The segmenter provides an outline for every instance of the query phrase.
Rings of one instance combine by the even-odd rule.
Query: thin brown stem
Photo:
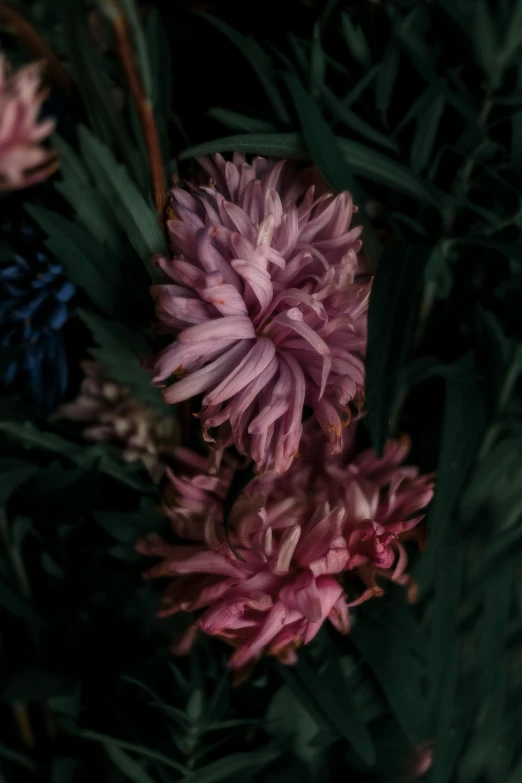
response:
[[[50,46],[21,14],[5,2],[0,2],[0,23],[4,24],[13,35],[17,36],[34,56],[45,61],[50,78],[68,95],[73,93],[73,81]]]
[[[164,170],[158,133],[154,118],[153,107],[145,93],[135,60],[127,24],[123,13],[119,7],[119,12],[111,18],[113,28],[117,44],[119,56],[127,77],[130,89],[138,112],[146,146],[150,169],[151,187],[155,207],[161,219],[163,218],[166,197]]]

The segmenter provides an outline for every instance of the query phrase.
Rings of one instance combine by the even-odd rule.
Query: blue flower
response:
[[[71,300],[76,290],[75,285],[64,277],[63,266],[40,251],[28,253],[25,258],[19,254],[14,255],[13,262],[0,268],[0,361],[3,351],[6,355],[0,368],[2,380],[7,387],[21,376],[26,375],[37,403],[43,412],[51,412],[65,392],[68,384],[68,362],[65,348],[63,328],[72,314]],[[33,230],[30,226],[23,229],[29,235]]]

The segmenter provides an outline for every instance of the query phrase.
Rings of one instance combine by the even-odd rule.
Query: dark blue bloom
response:
[[[26,257],[16,253],[12,262],[0,268],[0,344],[1,376],[4,384],[9,385],[22,376],[26,376],[37,403],[43,412],[51,412],[66,390],[68,382],[68,367],[63,328],[72,313],[71,302],[76,290],[75,285],[65,278],[61,264],[39,251],[28,253]],[[26,226],[23,230],[31,233],[32,227]],[[7,358],[2,359],[3,348]]]

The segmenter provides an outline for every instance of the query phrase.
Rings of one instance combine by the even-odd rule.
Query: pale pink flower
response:
[[[167,461],[177,453],[178,434],[176,421],[171,416],[163,416],[153,408],[132,397],[127,389],[113,382],[108,376],[105,368],[101,363],[94,361],[84,361],[80,363],[85,375],[79,395],[73,400],[58,407],[52,418],[59,420],[69,420],[83,425],[82,434],[86,439],[97,442],[105,442],[111,444],[120,450],[124,460],[128,462],[142,461],[154,482],[159,482],[165,471]]]
[[[173,188],[170,195],[175,218],[167,223],[176,256],[173,260],[157,256],[156,262],[171,280],[151,288],[162,331],[177,333],[177,339],[152,362],[155,384],[162,385],[174,376],[182,378],[164,390],[164,399],[172,404],[204,393],[200,416],[207,440],[209,428],[222,426],[227,435],[223,443],[234,444],[240,452],[252,456],[260,470],[286,471],[298,451],[302,430],[303,406],[308,404],[328,437],[333,453],[341,450],[343,424],[350,418],[349,403],[362,399],[369,283],[367,277],[361,280],[357,257],[361,228],[349,228],[355,208],[348,192],[336,196],[326,191],[313,167],[300,172],[286,161],[270,161],[257,157],[249,165],[242,154],[236,154],[228,163],[220,155],[200,161],[210,179],[205,185]]]
[[[349,608],[383,592],[374,582],[378,575],[409,586],[405,571],[407,556],[399,537],[420,521],[418,511],[430,501],[433,492],[431,476],[420,476],[417,468],[399,466],[407,454],[407,444],[390,441],[381,460],[370,450],[354,457],[350,442],[342,456],[323,459],[323,439],[314,422],[308,423],[303,441],[304,453],[282,477],[274,472],[253,479],[235,503],[228,522],[228,539],[223,528],[223,502],[235,468],[227,466],[218,478],[198,471],[205,466],[201,458],[191,456],[192,473],[174,480],[174,494],[165,510],[179,536],[194,543],[170,544],[155,534],[138,544],[140,553],[162,559],[144,575],[148,578],[167,577],[170,581],[163,594],[162,617],[186,610],[201,613],[196,623],[201,629],[230,643],[235,649],[230,661],[231,668],[242,668],[255,662],[262,654],[274,655],[286,664],[296,661],[296,648],[311,641],[327,618],[341,633],[349,630]],[[177,651],[186,651],[194,637],[195,627],[188,628],[188,635],[177,644]]]
[[[41,142],[49,136],[54,128],[55,122],[52,118],[39,122],[38,117],[45,94],[41,89],[42,63],[36,62],[26,66],[12,75],[5,59],[0,54],[0,190],[16,189],[28,186],[41,181],[55,171],[58,165],[53,151],[41,146]]]
[[[406,773],[409,778],[416,778],[421,777],[426,774],[433,764],[434,748],[434,744],[432,740],[427,740],[419,744],[415,750],[414,753],[407,766]]]

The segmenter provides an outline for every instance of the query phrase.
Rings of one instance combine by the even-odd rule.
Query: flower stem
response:
[[[35,57],[45,60],[49,75],[56,84],[69,96],[73,91],[73,81],[50,46],[35,29],[20,13],[5,2],[0,2],[0,23],[5,24],[9,31],[20,39],[32,53]]]
[[[112,9],[117,8],[116,14],[113,9],[109,17],[111,21],[117,44],[119,56],[127,77],[130,88],[138,113],[146,146],[150,169],[151,187],[154,203],[159,216],[163,218],[166,191],[164,170],[158,133],[154,118],[153,107],[149,98],[146,94],[136,64],[130,39],[128,27],[120,3],[111,2]]]

